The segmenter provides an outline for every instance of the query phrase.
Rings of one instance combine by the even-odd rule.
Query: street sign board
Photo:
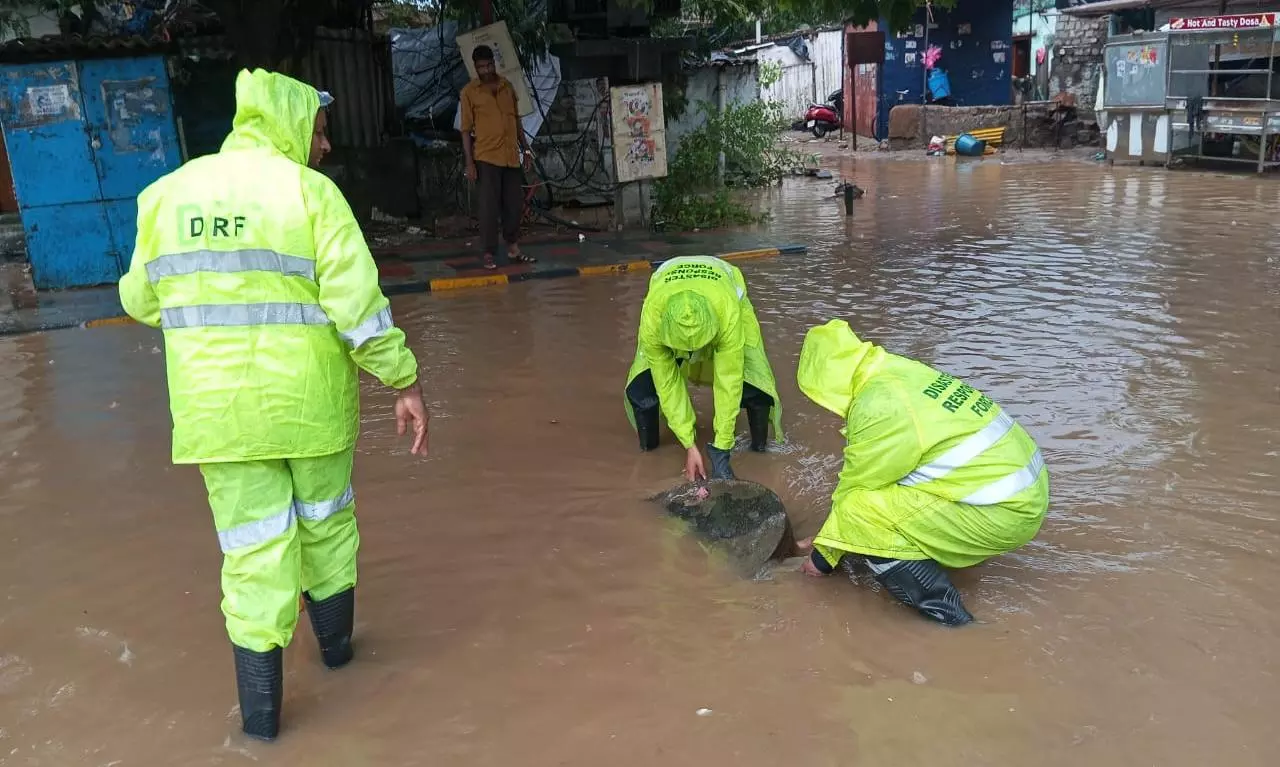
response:
[[[1170,19],[1170,31],[1225,30],[1240,30],[1272,27],[1276,25],[1277,13],[1273,12],[1262,13],[1199,17],[1175,18]]]

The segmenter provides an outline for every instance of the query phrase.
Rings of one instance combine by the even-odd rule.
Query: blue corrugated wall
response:
[[[928,45],[938,45],[943,51],[939,66],[949,74],[956,105],[1006,105],[1011,102],[1012,0],[959,0],[953,10],[934,10],[934,26],[928,30]],[[926,47],[923,34],[926,15],[922,8],[917,14],[914,27],[902,38],[890,32],[886,38],[885,62],[881,69],[879,123],[880,136],[887,135],[889,110],[898,103],[898,91],[908,91],[902,103],[922,104],[922,90],[925,71],[921,60]],[[968,33],[962,33],[961,26],[968,24]],[[881,28],[889,29],[887,22],[881,20]],[[914,62],[907,61],[914,54]]]

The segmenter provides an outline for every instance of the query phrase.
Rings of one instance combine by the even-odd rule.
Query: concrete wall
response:
[[[1041,147],[1058,145],[1066,148],[1079,143],[1091,143],[1097,135],[1081,128],[1074,109],[1060,106],[1053,101],[1039,101],[1018,105],[951,107],[908,105],[896,106],[891,110],[889,120],[889,140],[892,149],[912,149],[925,147],[933,135],[954,136],[964,132],[986,128],[1006,127],[1003,146]]]
[[[378,148],[335,148],[323,161],[320,170],[332,179],[342,191],[358,220],[364,222],[371,221],[375,207],[381,213],[398,217],[417,217],[420,213],[419,196],[417,192],[418,172],[415,146],[408,139],[393,139]]]
[[[904,103],[922,103],[925,71],[921,59],[928,45],[938,45],[943,51],[939,66],[949,74],[955,102],[960,106],[1009,104],[1012,98],[1011,79],[1012,0],[958,0],[954,9],[933,11],[935,23],[925,36],[926,13],[923,8],[917,13],[913,28],[904,33],[886,38],[886,59],[881,80],[881,101],[891,106],[897,102],[897,91],[907,91]],[[881,130],[887,130],[887,110],[882,110]],[[888,23],[881,21],[881,28],[888,29]],[[967,24],[967,33],[961,30]]]
[[[1051,92],[1055,95],[1065,93],[1074,96],[1082,121],[1092,122],[1093,109],[1097,93],[1099,74],[1103,66],[1103,50],[1110,22],[1107,16],[1092,18],[1063,14],[1058,21],[1055,37],[1054,53],[1055,61],[1052,75]]]
[[[688,106],[678,119],[667,118],[667,140],[669,156],[677,151],[682,138],[705,123],[705,116],[700,108],[700,104],[710,104],[713,108],[719,104],[720,90],[724,90],[725,105],[752,103],[761,97],[757,77],[757,66],[753,63],[734,66],[705,66],[689,71],[686,92]]]

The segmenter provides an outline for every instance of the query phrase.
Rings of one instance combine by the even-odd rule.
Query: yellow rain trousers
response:
[[[713,256],[675,258],[663,263],[653,274],[642,309],[635,357],[624,387],[624,404],[629,421],[635,429],[635,414],[625,394],[626,387],[646,370],[651,370],[661,407],[675,437],[686,450],[695,444],[695,416],[685,382],[712,386],[715,406],[713,446],[723,450],[732,450],[744,381],[769,395],[774,403],[769,416],[777,440],[784,439],[776,382],[766,354],[759,324],[747,293],[745,280],[737,267]]]
[[[1037,534],[1049,506],[1049,476],[1040,452],[1031,437],[988,396],[953,377],[860,340],[843,320],[835,320],[809,331],[802,348],[797,378],[800,388],[811,400],[846,419],[844,461],[829,516],[814,541],[818,550],[832,567],[848,552],[902,560],[931,559],[948,568],[967,567],[1022,546]]]
[[[201,464],[220,543],[227,552],[222,570],[223,610],[229,635],[237,645],[258,652],[288,645],[298,618],[300,593],[304,591],[319,602],[355,586],[359,535],[354,514],[354,496],[350,481],[354,452],[349,450],[329,456],[295,459]]]
[[[119,284],[123,307],[136,320],[164,331],[175,463],[202,465],[223,553],[224,614],[233,643],[257,652],[288,644],[297,616],[297,593],[306,588],[317,601],[354,585],[358,542],[350,490],[352,457],[359,424],[358,369],[366,370],[386,385],[401,390],[417,381],[417,365],[379,287],[377,269],[350,208],[334,183],[306,165],[320,99],[315,89],[284,76],[259,70],[240,72],[236,84],[237,109],[232,131],[218,154],[196,159],[155,182],[138,197],[138,237],[130,268]]]

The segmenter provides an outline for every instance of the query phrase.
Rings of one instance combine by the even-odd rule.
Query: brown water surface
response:
[[[434,414],[431,458],[412,461],[393,434],[389,395],[369,385],[356,479],[363,535],[356,663],[336,674],[322,671],[307,627],[287,653],[285,736],[272,746],[240,737],[230,656],[217,603],[219,555],[197,470],[171,467],[160,335],[137,327],[47,333],[0,341],[0,764],[9,765],[741,765],[1275,765],[1280,629],[1280,489],[1275,470],[1280,453],[1278,185],[1255,178],[1093,167],[862,161],[854,177],[870,191],[849,220],[822,181],[792,181],[767,196],[775,240],[807,242],[810,254],[743,264],[783,394],[790,443],[772,454],[736,457],[737,473],[777,489],[803,535],[820,524],[838,464],[840,422],[799,397],[793,371],[805,328],[838,315],[866,337],[965,377],[997,398],[1041,442],[1053,476],[1054,507],[1039,539],[1023,550],[955,576],[980,624],[952,632],[926,623],[865,584],[780,573],[770,582],[739,582],[641,499],[676,481],[683,453],[669,440],[657,454],[638,454],[620,406],[645,279],[635,275],[396,299],[395,312],[421,357]]]

